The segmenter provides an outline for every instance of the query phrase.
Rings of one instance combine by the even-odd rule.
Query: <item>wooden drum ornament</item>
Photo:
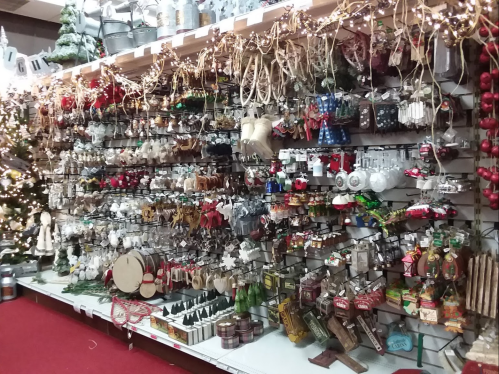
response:
[[[253,330],[253,332],[254,336],[258,336],[263,334],[264,328],[263,322],[259,320],[252,320],[251,323],[251,327]]]
[[[137,291],[141,285],[144,274],[144,267],[137,257],[128,254],[118,257],[113,266],[113,280],[117,288],[121,291],[127,293],[132,293]]]
[[[217,322],[216,323],[216,330],[217,336],[224,338],[234,336],[236,332],[236,323],[234,319],[224,319]]]
[[[240,342],[240,340],[239,336],[235,335],[237,336],[226,337],[222,337],[221,340],[221,345],[223,349],[234,349],[238,347]]]
[[[240,343],[250,343],[254,341],[254,334],[253,329],[249,329],[245,331],[237,331],[240,341]]]

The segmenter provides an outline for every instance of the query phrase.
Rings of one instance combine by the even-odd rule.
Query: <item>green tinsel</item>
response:
[[[38,273],[33,277],[31,282],[34,283],[43,284],[41,285],[46,284],[46,280],[42,277],[41,273]]]
[[[85,295],[98,297],[98,302],[101,303],[110,302],[114,296],[125,299],[129,299],[131,295],[119,291],[115,294],[110,294],[109,291],[102,281],[82,281],[75,284],[70,284],[63,289],[61,293],[69,293],[76,296],[81,295]]]

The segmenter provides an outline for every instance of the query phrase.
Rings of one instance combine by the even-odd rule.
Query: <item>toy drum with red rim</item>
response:
[[[223,319],[216,322],[216,332],[218,336],[223,338],[227,337],[231,337],[235,335],[236,331],[236,321],[233,319]]]
[[[251,315],[246,312],[242,312],[244,313],[239,313],[234,315],[234,319],[236,320],[237,331],[238,330],[244,331],[250,329],[251,325]]]
[[[251,323],[251,327],[253,330],[253,335],[256,336],[262,335],[264,330],[263,322],[259,320],[252,320]]]
[[[249,343],[253,342],[254,338],[254,336],[253,329],[249,329],[245,331],[238,330],[237,333],[239,337],[240,341],[240,343]]]
[[[223,349],[234,349],[238,347],[240,343],[240,337],[236,335],[235,336],[227,337],[222,337],[221,340],[221,345]]]

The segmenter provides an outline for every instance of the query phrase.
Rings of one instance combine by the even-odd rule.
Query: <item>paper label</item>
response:
[[[295,3],[295,6],[296,10],[305,10],[307,9],[313,5],[313,1],[311,0],[300,0]]]
[[[235,17],[232,17],[225,19],[220,22],[219,23],[219,27],[220,33],[222,33],[235,30],[234,29],[234,27]]]
[[[247,22],[247,26],[249,26],[260,23],[263,21],[263,15],[264,9],[262,8],[260,8],[253,11],[248,14]]]
[[[134,50],[134,58],[138,58],[143,57],[145,52],[145,48],[144,47],[140,47]]]
[[[211,25],[209,25],[197,29],[195,33],[195,38],[199,38],[208,36]]]
[[[81,72],[81,66],[77,66],[72,69],[72,77],[74,77],[80,74]]]
[[[185,34],[183,33],[181,34],[180,34],[173,36],[172,41],[172,47],[174,48],[180,46],[182,46],[184,43],[184,38]]]
[[[159,54],[157,53],[161,52],[162,46],[162,44],[166,41],[162,40],[151,44],[151,54]]]

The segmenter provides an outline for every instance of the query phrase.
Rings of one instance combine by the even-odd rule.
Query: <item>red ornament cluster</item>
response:
[[[498,57],[499,53],[499,46],[497,39],[499,36],[499,20],[492,25],[487,15],[482,15],[480,19],[481,27],[479,30],[479,36],[486,38],[486,43],[483,47],[479,60],[486,66],[485,71],[480,76],[480,80],[479,85],[482,92],[480,100],[481,118],[479,122],[479,127],[486,131],[487,138],[482,140],[479,146],[480,151],[486,153],[490,161],[490,167],[479,167],[476,174],[489,183],[483,191],[483,196],[489,200],[491,208],[495,210],[499,209],[499,169],[498,165],[499,153],[499,146],[498,142],[499,132],[499,122],[497,116],[499,112],[499,69],[491,60],[490,56]]]

